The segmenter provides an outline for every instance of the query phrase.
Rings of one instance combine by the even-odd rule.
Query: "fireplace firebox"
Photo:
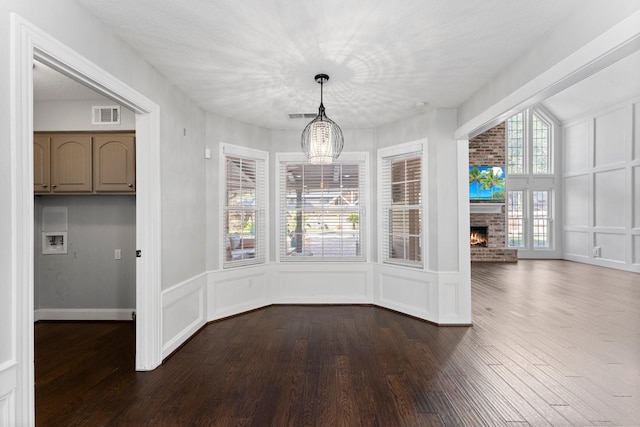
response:
[[[470,226],[470,245],[473,247],[488,247],[488,226]]]

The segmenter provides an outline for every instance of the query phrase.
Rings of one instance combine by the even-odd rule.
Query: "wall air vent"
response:
[[[289,113],[289,119],[312,119],[316,117],[317,115],[317,113]]]
[[[120,124],[120,106],[92,106],[92,124],[95,125],[116,124]]]

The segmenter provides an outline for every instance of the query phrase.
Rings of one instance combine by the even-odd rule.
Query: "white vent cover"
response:
[[[92,124],[96,125],[111,124],[120,124],[120,106],[92,106]]]
[[[311,119],[316,117],[318,113],[289,113],[289,119],[299,119],[303,118],[307,119]]]

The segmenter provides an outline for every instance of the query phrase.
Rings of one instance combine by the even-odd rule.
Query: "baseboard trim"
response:
[[[34,313],[34,321],[49,320],[109,320],[128,321],[132,320],[132,315],[135,311],[135,307],[128,309],[37,309]]]

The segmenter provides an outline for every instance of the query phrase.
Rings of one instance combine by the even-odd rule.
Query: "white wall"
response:
[[[564,134],[563,167],[564,199],[564,258],[575,261],[632,271],[640,272],[640,131],[640,99],[636,98],[613,105],[563,123]]]
[[[14,102],[11,72],[18,69],[11,62],[13,45],[11,18],[10,12],[14,12],[53,39],[66,46],[108,74],[159,106],[159,129],[160,173],[161,209],[160,240],[162,273],[158,281],[147,285],[165,289],[203,274],[205,267],[206,237],[204,232],[206,224],[206,203],[202,196],[206,191],[205,168],[203,156],[205,128],[205,112],[183,95],[175,86],[148,64],[116,35],[72,0],[48,1],[34,1],[8,0],[0,3],[0,57],[5,59],[0,65],[0,146],[7,155],[0,156],[0,180],[6,184],[0,188],[0,197],[5,203],[0,212],[0,234],[9,238],[0,251],[0,367],[0,420],[8,420],[9,425],[27,425],[33,423],[33,366],[29,354],[29,331],[22,328],[27,314],[22,306],[17,307],[14,302],[22,288],[18,288],[15,277],[31,277],[27,271],[16,272],[15,267],[23,265],[15,259],[23,254],[15,249],[31,243],[17,242],[14,224],[24,199],[33,195],[15,193],[18,174],[16,156],[28,150],[24,148],[12,152],[10,148],[18,138],[13,134]],[[33,285],[28,281],[19,283],[20,287]]]
[[[540,40],[536,41],[526,53],[494,76],[491,80],[458,108],[458,120],[460,127],[456,135],[477,134],[503,121],[515,113],[537,104],[627,55],[632,50],[637,50],[637,39],[640,2],[625,0],[612,0],[606,2],[598,1],[586,2],[553,31]]]
[[[126,107],[121,106],[120,124],[98,125],[91,124],[91,106],[112,106],[121,105],[96,94],[96,100],[87,100],[71,101],[67,100],[47,101],[40,101],[34,102],[34,131],[103,131],[126,130],[135,130],[135,113]]]

